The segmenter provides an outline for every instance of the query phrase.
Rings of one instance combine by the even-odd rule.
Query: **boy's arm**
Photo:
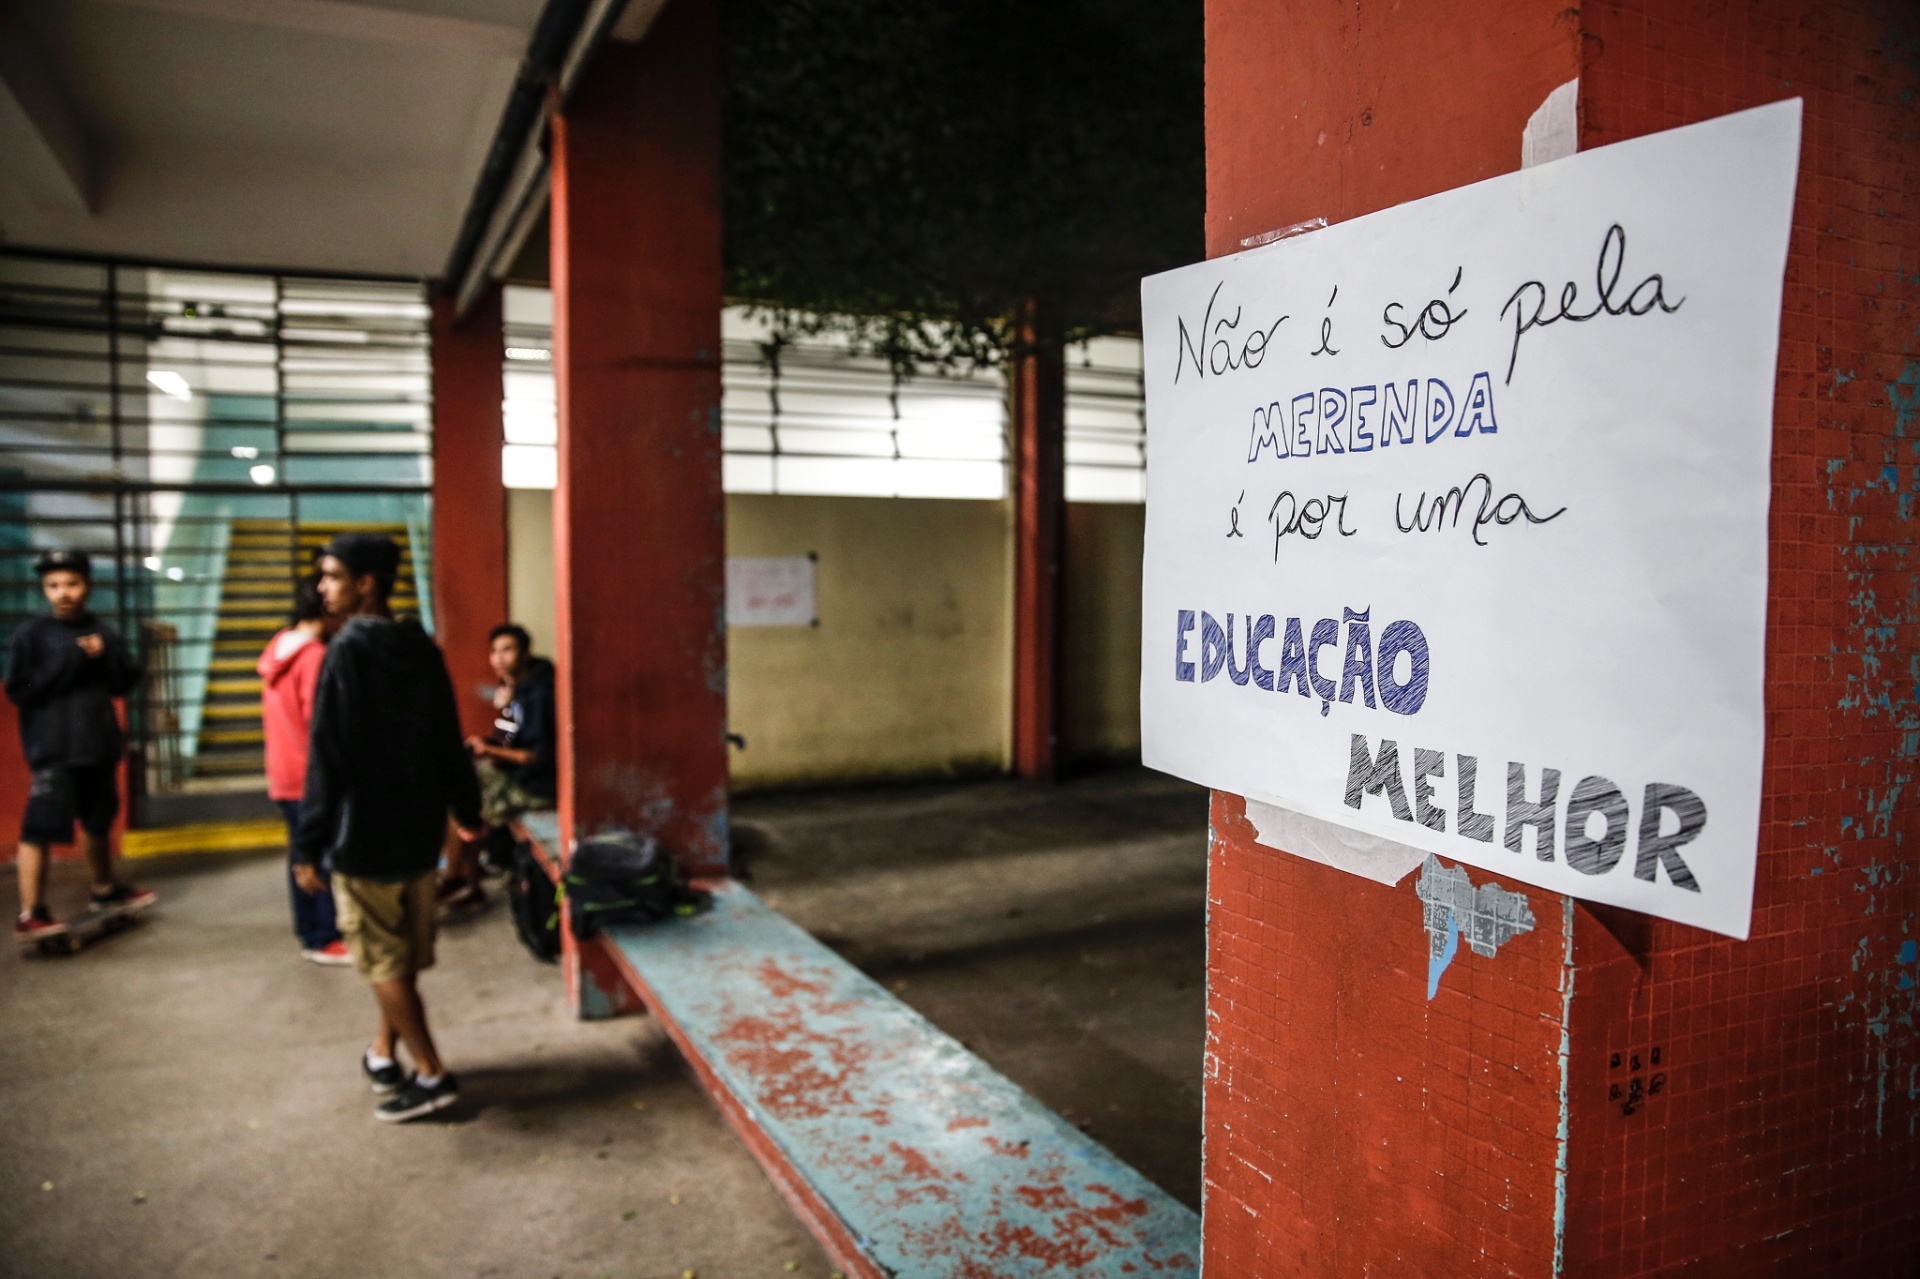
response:
[[[103,641],[103,653],[95,660],[102,663],[110,693],[115,696],[124,696],[132,690],[142,674],[142,666],[132,655],[124,638],[113,627],[102,624],[97,632]]]
[[[312,653],[303,652],[296,660],[295,668],[291,673],[295,703],[303,722],[311,724],[314,720],[318,686],[327,650],[317,643],[306,646]]]
[[[292,841],[291,855],[294,863],[312,865],[321,863],[337,838],[344,790],[345,681],[341,663],[330,660],[322,664],[317,678],[309,736],[308,768],[304,784],[299,825]]]
[[[435,749],[441,760],[448,804],[457,825],[465,832],[479,831],[483,825],[478,777],[464,744],[451,677],[442,658],[437,667],[433,702],[428,711],[434,721],[432,730]]]
[[[56,645],[49,657],[42,645],[33,642],[30,627],[22,627],[13,637],[9,651],[9,664],[5,687],[7,697],[19,707],[30,708],[44,704],[68,690],[75,682],[88,659],[77,644]]]
[[[522,729],[522,741],[528,744],[526,765],[538,771],[550,771],[553,767],[555,748],[555,715],[552,685],[540,684],[534,695],[528,697],[523,704],[525,719]]]

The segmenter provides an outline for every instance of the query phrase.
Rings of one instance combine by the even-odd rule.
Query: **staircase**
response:
[[[286,521],[236,518],[232,525],[193,776],[196,780],[221,781],[237,786],[264,776],[264,735],[261,714],[262,682],[255,670],[258,658],[271,636],[287,624],[298,575],[310,570],[314,554],[338,533],[349,531],[386,533],[401,547],[400,573],[391,602],[395,615],[418,614],[418,602],[411,545],[404,524],[301,523],[296,530]]]

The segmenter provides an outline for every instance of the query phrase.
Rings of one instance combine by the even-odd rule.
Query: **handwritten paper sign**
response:
[[[730,628],[755,627],[807,627],[815,624],[814,561],[811,556],[792,557],[729,557],[726,564],[727,623]]]
[[[1552,889],[1745,937],[1749,924],[1759,816],[1770,451],[1781,294],[1799,144],[1800,105],[1795,100],[1580,154],[1237,255],[1154,276],[1143,283],[1149,469],[1143,608],[1143,757],[1154,768]]]

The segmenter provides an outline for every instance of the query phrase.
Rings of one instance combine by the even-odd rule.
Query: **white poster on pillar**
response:
[[[1544,887],[1744,937],[1749,927],[1759,819],[1770,455],[1782,287],[1799,150],[1801,104],[1793,100],[1581,154],[1146,280],[1142,285],[1149,469],[1143,603],[1142,754],[1152,767]]]

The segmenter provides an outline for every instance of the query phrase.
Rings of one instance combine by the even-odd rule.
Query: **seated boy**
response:
[[[483,819],[494,832],[502,832],[524,812],[553,808],[556,792],[554,669],[551,661],[532,655],[529,633],[516,623],[502,623],[489,633],[489,660],[497,680],[494,702],[496,716],[491,733],[466,739],[481,786]],[[443,905],[475,905],[485,900],[479,885],[478,849],[468,845],[448,849],[449,872],[439,897]]]

